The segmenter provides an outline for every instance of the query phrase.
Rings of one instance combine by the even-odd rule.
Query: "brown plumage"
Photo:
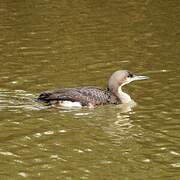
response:
[[[109,90],[104,90],[100,88],[94,87],[84,87],[80,88],[64,88],[52,91],[46,91],[39,95],[38,100],[45,102],[58,101],[66,101],[79,102],[83,105],[81,106],[87,106],[91,105],[95,106],[98,105],[102,105],[111,103],[115,103],[119,102],[116,100],[118,100],[115,96],[111,94]],[[114,101],[115,100],[117,101]]]

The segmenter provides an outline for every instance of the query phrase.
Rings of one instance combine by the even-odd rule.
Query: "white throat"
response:
[[[122,88],[121,87],[123,86],[119,86],[118,90],[118,94],[120,99],[123,104],[124,104],[128,103],[132,101],[131,97],[126,93],[122,91]]]

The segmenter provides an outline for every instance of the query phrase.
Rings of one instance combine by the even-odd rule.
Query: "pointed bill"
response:
[[[135,75],[132,77],[132,81],[139,80],[145,80],[150,78],[147,76],[139,76]]]

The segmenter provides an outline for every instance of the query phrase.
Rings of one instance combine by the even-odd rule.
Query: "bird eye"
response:
[[[130,78],[134,77],[133,76],[133,74],[129,73],[127,77]]]

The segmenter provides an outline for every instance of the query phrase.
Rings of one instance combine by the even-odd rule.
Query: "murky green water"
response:
[[[69,180],[80,179],[106,180],[157,179],[179,180],[180,176],[180,83],[180,49],[180,4],[179,0],[166,1],[144,0],[137,1],[133,0],[129,1],[118,0],[106,1],[76,1],[51,1],[47,0],[17,1],[1,0],[0,5],[0,133],[0,179],[65,179]],[[127,69],[140,74],[147,75],[152,78],[148,81],[133,83],[125,88],[138,104],[137,106],[128,111],[122,107],[110,106],[99,107],[95,109],[62,109],[57,107],[51,108],[41,105],[33,100],[42,91],[59,87],[68,87],[93,85],[106,87],[107,80],[112,72],[119,69]]]

